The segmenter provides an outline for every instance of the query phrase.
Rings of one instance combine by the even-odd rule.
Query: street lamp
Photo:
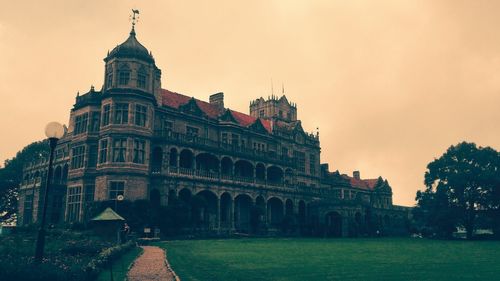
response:
[[[43,256],[45,240],[45,227],[48,198],[48,194],[51,183],[51,180],[53,172],[53,161],[54,151],[56,147],[58,141],[64,134],[64,126],[57,122],[51,122],[46,125],[45,129],[45,133],[49,140],[50,148],[49,164],[48,169],[44,194],[43,208],[40,227],[39,228],[37,237],[35,253],[35,262],[41,262]]]

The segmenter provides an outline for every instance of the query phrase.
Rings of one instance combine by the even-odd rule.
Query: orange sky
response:
[[[130,29],[129,15],[131,8],[138,8],[141,14],[136,37],[154,54],[158,68],[162,69],[162,86],[168,89],[206,100],[210,94],[220,91],[225,92],[225,105],[247,113],[250,99],[271,95],[271,78],[276,93],[280,93],[283,81],[288,99],[298,104],[298,116],[307,132],[319,127],[322,152],[321,161],[330,163],[330,169],[350,174],[359,168],[362,178],[373,178],[381,175],[392,184],[395,204],[413,205],[416,190],[423,188],[423,176],[426,165],[452,144],[465,140],[500,149],[500,1],[333,1],[293,0],[215,1],[159,1],[37,1],[3,2],[0,11],[0,126],[3,136],[0,147],[0,160],[13,157],[17,151],[34,140],[42,139],[45,124],[54,119],[67,124],[71,107],[77,91],[86,92],[93,83],[99,90],[103,81],[104,58],[108,50],[125,40]]]

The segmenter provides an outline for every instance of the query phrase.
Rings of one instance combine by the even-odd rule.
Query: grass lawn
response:
[[[500,280],[500,241],[447,241],[407,238],[339,239],[264,238],[257,239],[167,241],[158,244],[167,250],[167,257],[172,267],[182,280],[207,280],[212,281],[235,280],[298,280],[302,281],[325,280],[493,280]]]
[[[138,247],[135,247],[128,252],[119,259],[112,264],[113,280],[120,281],[125,280],[127,272],[130,266],[133,262],[142,252],[142,248]],[[107,281],[111,279],[110,269],[106,268],[105,270],[101,271],[96,281]]]

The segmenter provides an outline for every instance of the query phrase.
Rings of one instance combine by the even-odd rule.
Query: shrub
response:
[[[131,241],[127,241],[129,242],[123,244],[110,247],[105,249],[98,254],[98,256],[91,260],[85,268],[86,275],[88,280],[93,280],[99,273],[103,269],[108,266],[115,261],[125,253],[134,247],[135,247],[135,242]]]

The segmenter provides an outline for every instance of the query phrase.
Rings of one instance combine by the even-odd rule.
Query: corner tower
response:
[[[154,96],[157,104],[161,104],[161,96],[160,92],[161,86],[161,70],[155,65],[155,61],[152,55],[136,38],[135,25],[133,21],[133,25],[127,40],[113,49],[104,59],[105,63],[105,73],[103,90],[113,92],[133,92],[140,95],[147,96],[148,94]]]

